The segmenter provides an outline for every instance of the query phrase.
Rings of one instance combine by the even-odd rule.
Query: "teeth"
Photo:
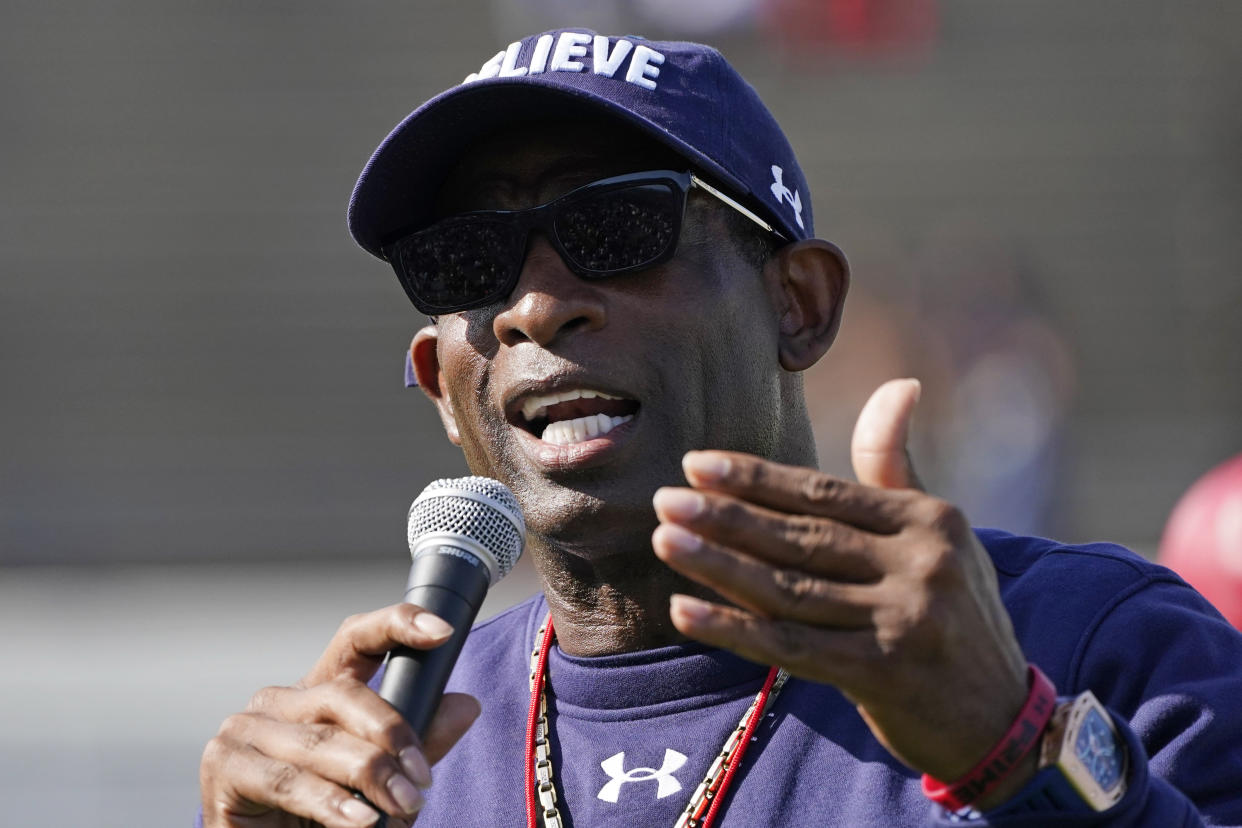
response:
[[[546,428],[540,438],[545,442],[560,445],[582,442],[589,439],[606,434],[616,427],[633,419],[633,415],[612,417],[602,414],[551,423]]]
[[[601,398],[606,399],[623,399],[597,390],[587,389],[575,389],[558,393],[538,396],[529,399],[522,405],[522,413],[526,420],[530,421],[545,415],[547,408],[558,403],[581,399]]]

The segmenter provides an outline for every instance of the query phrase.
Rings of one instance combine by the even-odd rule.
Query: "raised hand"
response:
[[[255,694],[245,711],[229,717],[205,749],[200,769],[204,828],[288,828],[321,825],[330,828],[357,828],[373,824],[380,815],[352,795],[355,790],[396,819],[388,819],[389,828],[410,825],[423,802],[421,790],[431,784],[430,767],[461,737],[480,712],[474,697],[446,693],[422,743],[395,709],[366,686],[389,650],[398,645],[427,650],[445,642],[453,630],[442,620],[411,604],[399,604],[346,619],[310,672],[292,687],[268,687]]]
[[[1006,732],[1027,696],[1026,662],[1000,599],[993,564],[958,508],[921,491],[904,445],[919,390],[915,380],[893,380],[877,390],[860,415],[851,448],[858,484],[805,468],[781,465],[743,454],[712,451],[687,453],[683,465],[691,488],[665,488],[656,493],[655,506],[661,524],[652,536],[655,553],[674,569],[714,590],[731,604],[707,602],[684,595],[672,596],[671,620],[684,635],[736,652],[754,661],[783,666],[795,676],[836,686],[855,704],[877,738],[904,764],[943,780],[954,780],[972,768]],[[1017,773],[1012,783],[988,799],[996,802],[1025,778]]]

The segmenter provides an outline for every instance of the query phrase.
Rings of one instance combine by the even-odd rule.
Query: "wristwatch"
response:
[[[1103,811],[1120,801],[1127,789],[1128,751],[1108,712],[1089,689],[1072,700],[1059,704],[1049,722],[1040,746],[1039,776],[1044,778],[1042,794],[1062,809],[1082,811]]]

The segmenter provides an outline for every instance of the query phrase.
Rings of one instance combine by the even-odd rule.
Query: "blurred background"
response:
[[[1242,284],[1236,270],[1242,258],[1242,5],[1229,0],[987,3],[982,0],[484,0],[204,2],[7,0],[0,9],[0,762],[3,825],[185,826],[196,808],[198,753],[221,721],[262,685],[295,681],[346,615],[397,600],[407,567],[403,521],[410,499],[432,478],[466,471],[420,394],[401,387],[402,350],[421,321],[386,267],[355,248],[343,227],[346,198],[376,143],[416,104],[467,75],[514,38],[562,24],[714,42],[756,86],[786,128],[812,183],[819,232],[849,254],[855,281],[839,343],[807,378],[823,469],[847,475],[849,430],[867,394],[887,377],[912,374],[924,380],[915,454],[930,488],[961,503],[976,523],[1076,540],[1114,539],[1152,555],[1176,498],[1204,471],[1242,449]],[[487,611],[536,589],[527,569],[504,583]]]

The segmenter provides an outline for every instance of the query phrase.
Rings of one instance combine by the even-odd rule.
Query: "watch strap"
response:
[[[1060,768],[1054,766],[1040,769],[1015,796],[1000,806],[986,812],[988,818],[1025,814],[1049,813],[1084,814],[1094,811],[1071,784]]]

